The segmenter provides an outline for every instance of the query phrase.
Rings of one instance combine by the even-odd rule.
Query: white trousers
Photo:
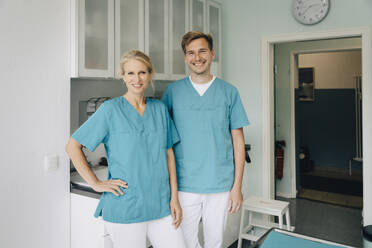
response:
[[[121,224],[104,221],[104,225],[108,234],[109,234],[113,243],[113,248],[146,248],[146,237],[148,237],[151,243],[154,248],[186,248],[183,237],[182,232],[180,228],[176,229],[172,223],[172,219],[170,215],[161,219],[150,221],[138,223],[128,224]]]
[[[229,192],[206,194],[202,194],[183,192],[179,192],[179,199],[183,212],[183,220],[181,224],[182,231],[185,239],[187,248],[201,248],[198,237],[199,225],[201,218],[202,220],[204,239],[204,248],[219,248],[222,246],[223,238],[223,234],[225,229],[227,217],[229,196]]]

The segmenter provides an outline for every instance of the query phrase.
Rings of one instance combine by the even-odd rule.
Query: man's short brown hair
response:
[[[200,38],[204,38],[208,43],[208,46],[211,51],[213,50],[213,39],[211,35],[210,34],[206,34],[200,31],[190,31],[183,36],[181,44],[184,54],[186,54],[186,46],[192,42],[192,41]]]

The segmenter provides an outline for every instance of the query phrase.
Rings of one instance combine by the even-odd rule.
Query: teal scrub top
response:
[[[249,123],[238,92],[235,87],[219,78],[216,78],[204,94],[200,96],[191,83],[189,78],[184,78],[173,83],[168,86],[163,96],[162,100],[166,105],[172,117],[180,138],[180,142],[174,146],[174,150],[176,158],[179,191],[198,193],[212,193],[225,192],[231,190],[234,180],[234,165],[232,139],[230,131],[248,125]]]
[[[108,162],[108,179],[120,179],[128,183],[128,189],[122,188],[124,195],[116,196],[109,192],[103,192],[95,214],[95,218],[102,215],[105,221],[116,223],[136,223],[158,219],[170,215],[170,196],[169,177],[166,156],[166,150],[172,147],[179,139],[166,107],[161,101],[147,98],[145,111],[142,117],[127,100],[122,96],[104,102],[99,108],[71,137],[77,141],[89,150],[93,152],[100,143],[104,143]]]

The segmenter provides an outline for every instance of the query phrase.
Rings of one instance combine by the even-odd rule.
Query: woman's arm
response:
[[[82,145],[73,138],[70,138],[66,146],[66,151],[72,161],[74,166],[78,172],[82,177],[95,191],[100,192],[110,192],[117,196],[125,194],[119,187],[120,186],[124,188],[128,188],[127,183],[121,180],[116,180],[100,181],[96,176],[89,166],[85,156],[82,150]]]
[[[171,213],[175,227],[178,228],[182,220],[182,210],[179,203],[178,196],[178,188],[177,183],[176,166],[175,159],[173,150],[174,149],[171,148],[167,149],[167,163],[169,175],[169,179],[171,195],[171,199],[170,203]]]

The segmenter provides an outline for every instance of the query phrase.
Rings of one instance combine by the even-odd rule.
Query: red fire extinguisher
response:
[[[284,149],[283,149],[286,145],[285,141],[284,140],[280,140],[275,142],[275,157],[276,161],[275,166],[275,174],[277,179],[282,179],[283,175],[284,157]]]

